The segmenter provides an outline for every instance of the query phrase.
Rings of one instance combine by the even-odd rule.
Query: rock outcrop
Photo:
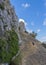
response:
[[[15,12],[13,7],[11,5],[9,1],[10,0],[0,0],[0,35],[4,34],[1,32],[4,32],[6,30],[11,30],[11,28],[14,28],[16,32],[18,28],[18,18]]]
[[[25,25],[23,21],[20,21],[19,24],[19,31],[21,32],[25,32],[26,28],[25,30]]]
[[[46,65],[46,50],[41,44],[41,42],[35,39],[28,34],[24,32],[25,33],[20,33],[21,35],[20,34],[22,41],[22,43],[20,47],[22,51],[21,50],[22,60],[22,65]]]

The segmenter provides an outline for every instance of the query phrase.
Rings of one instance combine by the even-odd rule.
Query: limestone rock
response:
[[[18,28],[18,18],[15,12],[13,7],[11,5],[9,1],[10,0],[0,0],[0,26],[2,31],[4,32],[6,30],[11,30],[11,27],[12,29],[13,27],[16,32]],[[4,28],[5,26],[5,30]],[[0,32],[1,34],[1,30]]]
[[[41,42],[35,39],[28,34],[26,33],[20,33],[21,39],[22,39],[22,43],[20,47],[21,51],[22,59],[22,65],[46,65],[46,50],[41,44]]]
[[[19,31],[21,32],[25,32],[26,28],[25,30],[25,25],[23,21],[20,21],[19,24]]]

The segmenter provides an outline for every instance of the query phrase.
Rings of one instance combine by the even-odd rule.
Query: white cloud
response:
[[[34,26],[34,22],[31,22],[31,25]]]
[[[37,33],[38,33],[42,30],[39,29],[37,29]]]
[[[29,3],[25,3],[25,5],[23,2],[22,7],[26,8],[30,7],[30,4]]]
[[[44,41],[46,41],[46,36],[43,36],[40,40],[43,42]]]
[[[23,22],[25,25],[26,27],[27,24],[24,19],[19,19],[19,22]]]
[[[42,39],[46,39],[46,36],[45,36],[43,37],[42,38]]]
[[[46,26],[46,17],[43,22],[43,25]]]
[[[44,16],[46,16],[46,13],[44,13]]]
[[[46,1],[44,4],[45,8],[46,6]]]
[[[32,30],[27,29],[28,32],[31,33],[32,33]]]
[[[46,8],[46,0],[42,0],[44,1],[44,5]]]

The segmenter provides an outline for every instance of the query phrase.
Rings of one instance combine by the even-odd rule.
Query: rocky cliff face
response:
[[[19,24],[21,30],[18,31],[18,17],[17,17],[13,7],[11,5],[10,3],[9,0],[0,0],[0,37],[3,36],[4,32],[7,30],[11,30],[11,28],[14,28],[14,29],[18,33],[19,39],[21,43],[21,45],[20,45],[21,55],[22,55],[22,65],[46,65],[46,49],[41,46],[41,42],[38,41],[39,41],[31,37],[30,35],[24,32],[25,31],[25,27],[23,23]],[[22,30],[23,32],[21,32]],[[18,32],[17,31],[18,31]],[[4,64],[5,65],[5,64]]]
[[[20,33],[21,35],[20,34],[22,41],[22,43],[20,47],[21,49],[22,61],[22,65],[46,65],[46,50],[41,44],[41,42],[35,39],[28,34],[24,32],[25,33]]]
[[[15,12],[13,7],[11,5],[9,1],[10,0],[0,0],[0,37],[2,35],[5,30],[11,30],[12,27],[13,29],[14,27],[15,31],[17,31],[18,25],[18,18]]]

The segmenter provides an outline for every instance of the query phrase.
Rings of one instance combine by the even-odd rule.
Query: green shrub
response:
[[[4,10],[4,4],[2,4],[4,3],[0,4],[0,9]]]
[[[25,30],[25,33],[27,33],[29,32]]]
[[[29,34],[34,38],[36,38],[37,35],[38,34],[33,31],[33,32]]]
[[[3,38],[2,40],[0,37],[0,54],[1,60],[0,58],[1,62],[2,62],[5,57],[6,53],[6,52],[5,48],[7,43],[5,39]]]
[[[0,61],[1,59],[0,63],[9,62],[10,62],[13,56],[15,56],[19,49],[18,42],[18,37],[14,30],[10,31],[7,31],[6,33],[7,37],[0,38]]]

